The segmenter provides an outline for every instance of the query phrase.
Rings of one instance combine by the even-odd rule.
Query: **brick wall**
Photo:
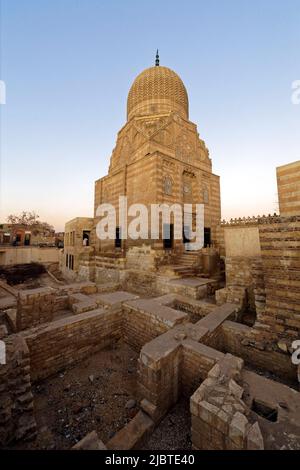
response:
[[[7,445],[14,440],[21,440],[33,438],[36,433],[36,424],[33,412],[33,396],[31,392],[30,369],[29,352],[25,341],[18,335],[12,335],[4,339],[6,347],[6,365],[0,365],[0,445]]]
[[[184,395],[188,397],[192,394],[207,377],[209,371],[219,359],[223,358],[223,353],[204,345],[191,340],[185,340],[183,343],[182,361],[180,369],[181,373],[180,374],[181,390]]]
[[[20,331],[42,323],[52,321],[54,312],[55,297],[55,293],[54,289],[45,287],[46,288],[30,289],[19,292],[18,297],[17,322],[17,330]]]
[[[185,321],[187,321],[188,317],[186,313],[173,311],[169,307],[163,306],[150,299],[146,300],[141,299],[136,301],[125,303],[123,306],[123,330],[124,340],[129,343],[132,347],[138,351],[140,351],[143,346],[158,336],[166,332],[176,325]]]
[[[143,409],[147,412],[154,421],[158,422],[178,399],[180,394],[180,384],[179,379],[182,348],[180,342],[174,338],[174,331],[170,331],[158,337],[143,347],[139,360],[138,381],[140,399],[143,399],[141,404]]]
[[[33,381],[47,377],[70,365],[87,357],[102,349],[121,337],[121,313],[98,309],[93,311],[80,314],[55,321],[43,327],[33,328],[23,333],[29,348],[32,373],[31,376]]]
[[[124,321],[123,325],[124,341],[126,342],[137,351],[140,351],[144,344],[145,344],[161,334],[166,332],[169,328],[163,323],[147,314],[137,311],[125,307],[124,312]]]
[[[250,309],[256,312],[256,300],[261,295],[260,302],[263,302],[264,287],[262,271],[262,266],[260,257],[226,257],[226,287],[241,287],[246,288],[247,294],[247,302]]]
[[[275,223],[273,223],[259,226],[259,234],[262,252],[262,261],[264,276],[266,299],[266,308],[258,316],[258,320],[260,324],[261,328],[278,338],[285,338],[291,341],[294,339],[299,339],[300,325],[300,216],[281,218]]]
[[[222,344],[220,344],[222,350],[243,358],[245,362],[261,369],[275,374],[280,378],[295,382],[296,382],[297,372],[297,366],[293,365],[291,360],[291,356],[288,351],[285,354],[283,351],[271,349],[271,344],[266,349],[266,344],[262,341],[262,337],[261,333],[253,331],[250,327],[229,321],[225,321],[222,326]]]

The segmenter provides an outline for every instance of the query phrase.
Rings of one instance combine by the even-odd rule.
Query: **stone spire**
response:
[[[158,66],[159,66],[159,55],[158,50],[157,48],[156,56],[155,65]]]

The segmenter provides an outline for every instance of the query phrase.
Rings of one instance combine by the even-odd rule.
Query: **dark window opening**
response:
[[[24,243],[25,246],[29,246],[30,244],[30,236],[31,238],[30,234],[25,234]]]
[[[252,411],[253,411],[260,416],[265,419],[272,422],[276,422],[278,417],[278,413],[277,409],[272,408],[269,406],[263,403],[256,400],[253,400],[252,407],[251,406]]]
[[[90,231],[84,230],[83,233],[83,246],[89,246],[90,240]]]
[[[121,238],[121,231],[120,227],[116,227],[116,231],[115,246],[117,248],[121,248],[122,241]]]
[[[73,270],[74,268],[74,257],[73,255],[69,255],[69,269]]]
[[[69,260],[69,256],[67,253],[66,255],[66,267],[68,267]]]
[[[3,237],[3,244],[9,244],[10,242],[10,235],[8,235],[4,234]]]
[[[172,224],[164,224],[163,229],[163,245],[164,249],[172,249],[173,245],[174,235],[174,225]]]
[[[206,227],[204,229],[204,247],[207,247],[211,245],[211,229]]]

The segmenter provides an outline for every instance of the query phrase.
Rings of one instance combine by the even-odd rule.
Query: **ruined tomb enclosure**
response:
[[[215,364],[224,358],[224,354],[231,351],[238,356],[240,352],[240,343],[247,335],[243,330],[240,338],[236,331],[246,328],[250,334],[252,329],[232,321],[238,308],[235,304],[215,305],[210,302],[194,299],[188,300],[180,294],[170,294],[150,299],[139,299],[136,294],[121,291],[109,292],[102,286],[100,293],[94,283],[82,283],[61,288],[58,297],[54,296],[54,304],[69,308],[54,312],[53,320],[45,324],[38,314],[39,308],[31,309],[38,315],[33,317],[33,326],[18,333],[27,341],[32,366],[31,377],[34,386],[38,385],[40,380],[55,376],[71,366],[78,364],[121,341],[131,346],[140,356],[138,362],[138,384],[136,396],[140,403],[141,409],[114,437],[105,443],[112,448],[117,446],[140,447],[156,425],[165,417],[182,396],[188,399],[207,378],[208,374]],[[139,430],[138,436],[133,433],[135,441],[128,439],[133,428]],[[268,353],[263,351],[264,366],[268,367]],[[244,345],[251,359],[253,355],[251,347]],[[191,322],[191,314],[200,317],[199,321]],[[96,303],[96,309],[84,311]],[[25,297],[31,302],[30,293]],[[36,291],[39,300],[41,292]],[[178,285],[182,294],[182,286]],[[235,346],[237,353],[232,350]],[[233,338],[237,340],[233,345]],[[35,305],[40,305],[39,301]]]

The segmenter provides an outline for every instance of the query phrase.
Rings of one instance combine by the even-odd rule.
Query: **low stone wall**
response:
[[[213,311],[216,307],[216,305],[202,300],[197,300],[173,294],[174,295],[174,299],[172,303],[172,308],[178,309],[187,313],[199,319],[207,315]]]
[[[36,424],[33,411],[33,396],[31,390],[29,351],[25,342],[19,335],[12,335],[4,339],[6,350],[6,365],[0,364],[0,445],[7,445],[15,440],[28,440],[35,437],[36,431]]]
[[[191,280],[187,278],[167,280],[163,277],[158,277],[157,280],[156,291],[161,295],[170,294],[170,293],[188,297],[192,299],[204,299],[209,295],[214,293],[218,285],[218,281],[211,279],[202,279],[200,278]]]
[[[222,350],[240,357],[247,363],[253,366],[273,373],[283,379],[290,380],[293,382],[297,382],[297,366],[292,364],[290,353],[272,349],[273,346],[266,348],[266,344],[262,342],[259,333],[255,334],[254,330],[247,326],[229,321],[225,321],[222,326],[222,339],[218,346]]]
[[[32,263],[32,262],[44,264],[45,263],[59,263],[60,250],[55,247],[42,247],[44,248],[36,247],[14,247],[10,246],[6,247],[0,247],[5,250],[0,256],[0,263],[4,266],[22,264]]]
[[[144,346],[140,354],[138,375],[139,379],[139,394],[142,399],[141,404],[142,409],[149,415],[154,422],[159,422],[169,409],[173,405],[177,402],[180,395],[180,383],[179,379],[180,371],[181,355],[182,351],[180,339],[177,340],[174,336],[174,329],[158,337]]]
[[[142,295],[150,296],[158,294],[157,283],[157,276],[153,273],[145,271],[141,271],[133,270],[127,269],[129,270],[120,271],[120,275],[119,279],[122,286],[125,290],[130,290],[139,292]]]
[[[67,284],[58,288],[56,291],[59,295],[68,295],[78,293],[82,293],[87,295],[97,293],[98,291],[96,284],[94,282],[84,281],[83,282],[79,282],[71,284]]]
[[[235,312],[236,306],[231,304],[227,304],[220,307],[216,307],[215,310],[195,324],[181,322],[164,334],[157,337],[142,348],[139,361],[139,391],[144,411],[157,423],[172,406],[176,403],[181,393],[190,394],[206,377],[208,372],[218,360],[223,359],[223,354],[201,343],[214,339],[215,335],[222,331],[222,323]]]
[[[140,299],[124,303],[123,308],[123,336],[125,341],[136,350],[140,351],[143,346],[158,336],[166,332],[170,329],[188,319],[188,315],[182,312],[179,312],[168,307],[161,305],[153,299]]]
[[[148,271],[156,271],[160,258],[159,253],[150,246],[144,245],[140,247],[136,246],[129,248],[126,254],[126,269],[132,269]]]
[[[23,333],[29,348],[32,373],[31,376],[33,381],[45,378],[93,354],[121,338],[121,312],[111,311],[100,309],[79,314],[55,321],[43,327],[34,328]]]
[[[97,284],[101,284],[109,282],[120,282],[120,274],[125,268],[126,259],[121,256],[116,256],[113,254],[109,255],[104,253],[101,255],[95,257],[94,277]]]
[[[180,369],[181,392],[187,397],[191,395],[207,377],[207,374],[217,361],[221,359],[224,355],[223,353],[204,345],[191,340],[185,340],[183,343],[182,363]]]
[[[54,312],[55,300],[55,290],[51,288],[45,287],[46,288],[31,289],[20,291],[18,295],[17,316],[17,330],[19,331],[47,322],[52,321]]]

